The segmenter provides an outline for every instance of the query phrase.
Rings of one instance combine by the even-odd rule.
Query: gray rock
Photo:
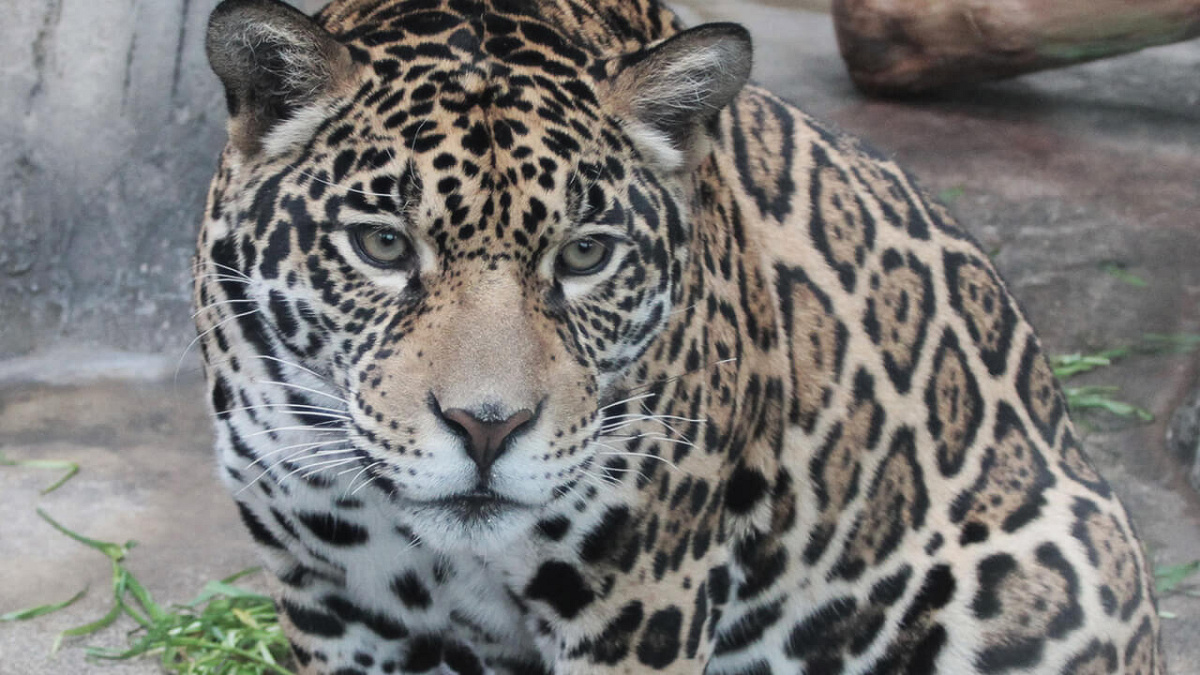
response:
[[[1166,434],[1166,442],[1168,450],[1182,461],[1185,467],[1191,467],[1187,474],[1189,482],[1194,489],[1200,492],[1200,387],[1198,387],[1175,412],[1171,419]]]

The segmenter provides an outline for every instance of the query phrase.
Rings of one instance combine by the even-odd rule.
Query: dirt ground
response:
[[[684,9],[690,20],[738,20],[749,26],[757,42],[756,79],[811,111],[896,156],[948,203],[992,255],[1053,353],[1088,352],[1139,343],[1147,333],[1200,335],[1200,42],[1148,50],[1135,55],[914,101],[888,102],[866,99],[854,91],[841,64],[828,15],[772,2],[690,2]],[[215,477],[194,354],[185,355],[176,378],[177,355],[100,354],[82,347],[0,363],[0,451],[12,459],[70,459],[84,470],[59,491],[38,495],[57,475],[45,470],[0,468],[0,612],[65,599],[86,586],[90,593],[72,608],[30,622],[0,624],[0,675],[123,674],[159,672],[153,661],[98,665],[84,660],[83,645],[122,645],[130,623],[121,623],[92,638],[68,640],[55,657],[48,654],[57,631],[97,618],[106,611],[110,568],[103,556],[52,531],[33,511],[38,506],[67,526],[98,539],[139,542],[127,564],[161,601],[186,601],[206,582],[253,565],[256,561],[228,498]],[[1156,420],[1140,424],[1103,414],[1081,416],[1090,453],[1128,504],[1157,565],[1171,565],[1200,558],[1200,497],[1185,483],[1183,466],[1164,449],[1164,429],[1172,411],[1198,383],[1200,358],[1195,354],[1135,355],[1080,379],[1080,383],[1119,386],[1118,397],[1149,409]],[[1200,674],[1200,599],[1177,593],[1162,599],[1165,652],[1174,675]]]

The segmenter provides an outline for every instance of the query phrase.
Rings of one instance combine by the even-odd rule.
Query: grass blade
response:
[[[65,471],[64,475],[47,487],[41,490],[40,494],[45,495],[56,490],[77,474],[80,470],[79,463],[63,460],[13,460],[0,453],[0,466],[4,466]]]
[[[1200,571],[1200,559],[1189,562],[1171,566],[1157,567],[1154,572],[1158,592],[1163,595],[1177,591],[1182,584],[1192,576]]]
[[[36,512],[40,517],[61,533],[102,553],[115,563],[120,562],[135,544],[132,540],[123,545],[91,539],[68,529],[57,522],[41,509],[37,507]]]
[[[58,603],[48,604],[2,614],[0,614],[0,622],[17,621],[28,620],[52,613],[65,608],[73,604],[86,595],[88,588],[84,588],[68,600]]]

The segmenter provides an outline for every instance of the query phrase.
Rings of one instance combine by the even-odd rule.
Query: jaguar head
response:
[[[213,188],[199,252],[198,302],[235,301],[200,313],[201,329],[250,311],[222,332],[230,355],[243,361],[264,357],[275,367],[270,379],[303,405],[331,408],[361,471],[413,518],[421,538],[448,546],[478,544],[592,480],[604,456],[623,452],[615,430],[636,417],[639,364],[666,326],[685,278],[689,249],[688,174],[707,153],[705,125],[736,95],[749,73],[750,45],[745,30],[729,23],[701,26],[631,53],[602,55],[535,17],[422,11],[365,19],[353,33],[337,34],[281,4],[268,0],[227,0],[213,14],[208,36],[210,62],[226,88],[231,140]]]

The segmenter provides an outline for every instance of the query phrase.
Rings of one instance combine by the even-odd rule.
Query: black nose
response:
[[[446,423],[465,440],[469,455],[477,465],[481,473],[486,473],[492,464],[507,449],[507,440],[521,427],[533,420],[534,412],[527,409],[523,409],[505,418],[502,414],[472,411],[459,408],[441,410],[439,406],[434,407]]]

